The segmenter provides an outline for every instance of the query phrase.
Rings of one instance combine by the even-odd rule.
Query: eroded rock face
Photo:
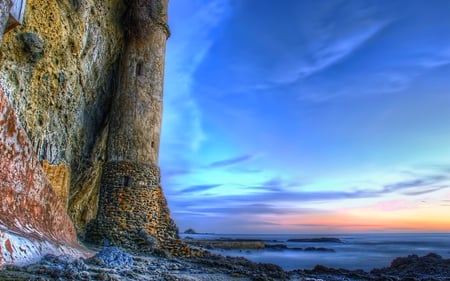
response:
[[[69,185],[68,204],[68,211],[80,236],[83,236],[86,223],[95,217],[97,210],[99,179],[104,158],[107,117],[111,104],[112,90],[118,58],[123,46],[123,32],[120,21],[125,9],[122,0],[87,1],[66,0],[58,1],[36,0],[28,0],[23,25],[5,34],[3,38],[0,63],[0,82],[28,136],[31,140],[39,160],[44,161],[52,183],[58,183],[57,187],[63,195]]]
[[[43,171],[33,151],[32,145],[18,121],[14,111],[0,87],[0,195],[0,265],[11,263],[24,263],[34,261],[46,253],[60,254],[67,253],[80,256],[83,252],[78,245],[75,229],[64,208]]]
[[[139,250],[143,242],[150,250],[157,246],[175,253],[189,255],[192,251],[177,239],[177,229],[170,216],[166,201],[160,185],[159,170],[157,166],[162,108],[165,43],[169,33],[167,25],[167,0],[115,0],[95,1],[62,0],[58,1],[28,0],[23,25],[4,35],[0,61],[0,85],[4,90],[4,103],[1,108],[8,108],[7,114],[15,114],[15,127],[22,126],[22,133],[11,133],[8,121],[4,126],[5,137],[0,141],[2,152],[20,151],[19,156],[8,160],[0,179],[10,178],[1,189],[3,211],[0,215],[0,227],[9,235],[16,230],[18,235],[13,243],[9,236],[0,236],[7,252],[22,252],[25,258],[31,249],[21,249],[19,245],[28,245],[51,252],[53,248],[42,243],[71,245],[76,243],[75,233],[84,240],[87,225],[93,225],[92,234],[124,247]],[[100,194],[104,195],[100,211],[98,205]],[[115,163],[127,164],[118,170]],[[66,215],[66,210],[73,221],[75,229]],[[44,242],[33,242],[36,236]]]

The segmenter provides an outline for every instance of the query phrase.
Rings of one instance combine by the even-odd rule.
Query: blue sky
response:
[[[233,0],[203,0],[181,1],[171,0],[169,4],[169,18],[172,35],[167,44],[163,124],[160,157],[163,185],[173,216],[181,230],[192,227],[203,232],[230,233],[293,233],[443,231],[450,231],[450,76],[450,1],[330,1],[283,0],[277,1]]]

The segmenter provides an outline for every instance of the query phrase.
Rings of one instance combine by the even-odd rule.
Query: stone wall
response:
[[[96,221],[91,225],[87,240],[92,242],[101,244],[106,240],[115,245],[121,246],[128,249],[145,251],[146,248],[151,249],[158,246],[163,247],[166,240],[177,239],[178,231],[170,216],[166,201],[160,186],[160,172],[158,167],[154,164],[121,161],[117,162],[109,162],[103,166],[103,170],[99,210]]]

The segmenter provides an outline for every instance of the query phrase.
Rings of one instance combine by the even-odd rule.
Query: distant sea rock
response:
[[[289,239],[286,241],[291,242],[299,242],[316,243],[328,243],[326,242],[333,243],[344,243],[339,238],[329,237],[321,237],[319,238],[301,238]]]
[[[190,245],[200,247],[207,249],[238,249],[242,250],[251,249],[264,249],[265,245],[262,240],[242,239],[185,239],[184,242]]]
[[[318,247],[307,247],[303,250],[305,251],[309,251],[326,252],[335,252],[335,250],[330,248]]]
[[[265,249],[276,250],[284,250],[288,248],[286,245],[282,244],[265,244]]]
[[[287,247],[287,245],[281,244],[266,244],[265,247],[266,250],[291,250],[298,251],[317,252],[335,252],[335,250],[331,248],[319,247],[311,247],[301,248],[297,247],[291,248]]]
[[[194,229],[190,228],[186,230],[185,229],[184,234],[198,234]]]

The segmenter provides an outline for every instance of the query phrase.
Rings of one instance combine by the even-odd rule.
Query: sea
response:
[[[182,234],[181,238],[190,237],[194,239],[252,239],[263,240],[268,245],[281,244],[286,245],[287,249],[240,250],[213,250],[213,252],[228,256],[240,256],[256,262],[277,264],[287,271],[297,269],[311,269],[318,265],[322,265],[334,268],[342,268],[352,270],[361,269],[368,271],[374,268],[388,267],[394,258],[413,254],[421,256],[431,253],[435,253],[445,258],[450,258],[450,233],[440,233],[436,234],[428,233],[422,234],[402,233],[388,234],[337,234],[333,235],[287,234],[277,235],[269,234],[265,235],[245,234]],[[289,242],[288,239],[298,239],[323,238],[339,238],[342,243],[330,242]],[[326,251],[307,251],[301,250],[309,247],[329,249]]]

